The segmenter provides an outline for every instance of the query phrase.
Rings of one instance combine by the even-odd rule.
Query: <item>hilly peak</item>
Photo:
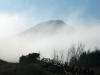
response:
[[[50,20],[45,23],[54,24],[65,24],[65,22],[61,20]]]
[[[34,35],[41,35],[46,34],[44,35],[48,34],[47,35],[56,33],[57,32],[63,27],[67,24],[63,21],[61,20],[48,20],[50,21],[43,22],[39,24],[38,24],[33,27],[29,29],[24,32],[25,35],[29,34]]]
[[[57,29],[60,25],[61,26],[65,25],[65,22],[61,20],[48,20],[50,21],[43,22],[39,24],[38,24],[33,28],[39,28],[48,27],[46,28],[50,27],[54,27],[52,28],[57,27]]]

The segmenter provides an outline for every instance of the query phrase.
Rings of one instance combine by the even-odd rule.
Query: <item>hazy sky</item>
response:
[[[34,51],[33,50],[33,49],[37,51],[43,52],[44,55],[50,55],[50,52],[53,52],[54,48],[59,49],[64,49],[68,47],[68,45],[72,45],[74,43],[80,42],[85,43],[88,48],[99,47],[100,47],[100,6],[100,0],[0,0],[0,58],[11,61],[18,61],[18,58],[23,54],[27,54]],[[45,36],[41,38],[41,37],[38,38],[33,35],[32,36],[30,40],[30,38],[27,40],[22,40],[24,39],[23,37],[17,38],[9,38],[5,40],[1,40],[1,38],[3,38],[7,36],[11,36],[24,31],[30,28],[39,23],[44,22],[50,20],[58,20],[56,19],[64,20],[64,21],[68,26],[73,28],[75,31],[74,33],[70,34],[69,33],[65,34],[65,32],[68,28],[67,29],[65,28],[59,31],[61,32],[56,34],[56,35],[48,37]],[[35,38],[37,39],[33,39],[33,37]]]
[[[61,19],[65,21],[67,23],[72,25],[73,23],[75,27],[75,23],[76,23],[78,27],[78,24],[81,25],[83,25],[78,23],[79,22],[83,22],[87,23],[83,26],[90,26],[94,25],[90,23],[93,22],[93,21],[97,23],[99,22],[100,18],[100,0],[0,0],[0,34],[2,34],[2,36],[11,35],[11,34],[19,32],[24,30],[32,26],[33,26],[38,23],[41,22],[53,19]],[[77,21],[76,22],[77,17],[79,21]],[[72,21],[69,20],[72,19]]]

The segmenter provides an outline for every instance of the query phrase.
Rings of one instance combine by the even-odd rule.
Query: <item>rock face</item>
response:
[[[22,35],[31,35],[29,34],[34,35],[50,35],[54,34],[59,31],[62,27],[66,26],[66,23],[64,21],[60,20],[52,20],[38,24],[31,28],[22,33]]]

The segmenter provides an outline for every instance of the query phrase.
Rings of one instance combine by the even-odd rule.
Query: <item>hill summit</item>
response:
[[[25,31],[23,34],[26,35],[32,34],[33,35],[44,35],[42,34],[48,35],[53,34],[57,32],[62,28],[67,25],[66,24],[64,21],[60,20],[48,20],[50,21],[43,22],[39,24],[38,24],[31,28]]]

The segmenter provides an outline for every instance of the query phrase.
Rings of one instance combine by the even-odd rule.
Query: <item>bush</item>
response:
[[[33,63],[38,62],[40,58],[40,54],[38,53],[33,53],[25,56],[21,56],[19,60],[20,63]]]

